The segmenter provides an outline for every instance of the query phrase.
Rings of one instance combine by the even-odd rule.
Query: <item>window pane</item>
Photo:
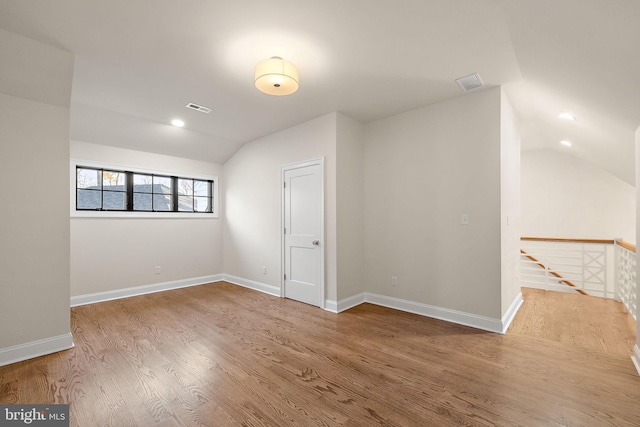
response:
[[[134,193],[133,198],[133,211],[152,211],[152,194],[144,194]]]
[[[103,210],[126,210],[126,193],[121,192],[103,191]]]
[[[193,212],[193,197],[191,196],[179,196],[179,204],[178,209],[179,211],[188,212]]]
[[[159,194],[172,194],[172,181],[170,177],[153,176],[153,192]]]
[[[194,193],[196,196],[200,196],[207,197],[210,195],[209,189],[210,183],[207,181],[202,181],[194,180]]]
[[[135,174],[133,176],[133,191],[136,192],[148,193],[152,193],[153,179],[151,175]],[[149,200],[149,206],[152,204]]]
[[[178,194],[181,195],[188,196],[192,196],[193,194],[193,182],[195,182],[191,179],[178,179]]]
[[[87,188],[98,189],[101,181],[101,171],[93,169],[87,169],[77,168],[77,188]]]
[[[208,197],[195,197],[195,202],[194,211],[199,212],[211,212],[211,199]]]
[[[153,210],[158,211],[172,211],[173,209],[171,201],[171,195],[155,194],[153,196]]]
[[[198,179],[170,176],[145,172],[136,172],[127,170],[105,169],[88,166],[76,166],[76,209],[83,210],[156,212],[173,212],[174,210],[185,213],[192,212],[213,213],[213,182],[205,179]]]
[[[120,191],[125,191],[125,180],[126,174],[123,172],[111,171],[105,170],[102,172],[103,178],[103,190]]]
[[[102,192],[99,190],[87,190],[77,189],[77,209],[101,209],[101,196]]]

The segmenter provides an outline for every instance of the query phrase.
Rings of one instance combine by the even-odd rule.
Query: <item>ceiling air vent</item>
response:
[[[464,92],[467,92],[479,89],[485,86],[480,76],[476,73],[474,73],[469,75],[456,79],[456,81],[460,86]]]
[[[211,111],[212,110],[208,108],[203,106],[192,103],[190,103],[186,105],[187,108],[202,112],[203,113],[210,113]]]

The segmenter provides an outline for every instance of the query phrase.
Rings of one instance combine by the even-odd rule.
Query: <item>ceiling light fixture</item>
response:
[[[563,140],[559,142],[561,143],[561,144],[568,147],[572,147],[573,146],[572,142],[571,142],[567,140]]]
[[[567,112],[565,112],[560,114],[559,113],[559,117],[565,120],[574,121],[576,120],[575,116],[571,113]]]
[[[298,70],[294,65],[288,62],[279,57],[275,56],[269,59],[265,60],[258,63],[255,68],[255,85],[257,89],[264,93],[271,95],[279,96],[292,94],[298,90],[299,84]]]
[[[171,122],[172,125],[178,127],[184,127],[185,124],[184,121],[183,121],[179,119],[173,119]]]

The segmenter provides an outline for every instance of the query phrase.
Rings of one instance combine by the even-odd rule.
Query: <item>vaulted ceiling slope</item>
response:
[[[635,176],[633,133],[640,123],[640,2],[635,0],[360,0],[288,1],[148,0],[88,1],[84,0],[3,0],[0,4],[0,28],[75,53],[76,61],[71,105],[72,139],[223,163],[245,142],[335,110],[366,122],[453,97],[464,96],[454,79],[477,71],[488,86],[503,85],[521,117],[524,149],[546,148],[561,149],[559,141],[566,138],[574,143],[573,154],[595,163],[633,185]],[[278,55],[294,63],[300,71],[300,90],[289,97],[270,97],[255,90],[252,72],[257,61]],[[213,109],[209,115],[184,108],[190,101]],[[573,111],[578,120],[566,123],[557,118],[560,111]],[[181,117],[187,124],[182,130],[168,125],[172,118]]]

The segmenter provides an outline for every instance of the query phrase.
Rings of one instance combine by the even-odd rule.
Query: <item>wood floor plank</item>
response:
[[[589,296],[527,288],[523,288],[523,299],[527,302],[521,308],[509,329],[508,333],[543,338],[576,346],[592,351],[627,357],[631,354],[636,339],[635,322],[632,316],[625,311],[623,304],[615,300]]]
[[[634,339],[617,306],[609,301],[594,309],[590,300],[573,301],[562,294],[554,303],[568,306],[566,313],[555,310],[552,295],[525,294],[525,302],[507,335],[495,334],[365,303],[338,315],[294,301],[278,298],[225,283],[219,283],[72,308],[73,349],[0,368],[0,403],[71,403],[71,424],[75,426],[428,426],[572,426],[577,425],[640,426],[640,379],[629,358],[629,344]]]

